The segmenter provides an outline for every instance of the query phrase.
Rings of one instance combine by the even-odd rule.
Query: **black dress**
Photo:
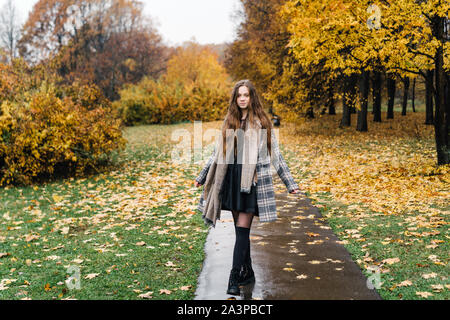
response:
[[[242,163],[237,163],[237,157],[235,152],[234,163],[228,165],[227,172],[222,187],[222,210],[227,210],[231,211],[234,210],[240,212],[252,213],[259,217],[257,203],[257,199],[256,186],[252,185],[249,194],[240,192],[240,188],[242,168]],[[245,119],[241,121],[241,128],[244,129],[246,124]]]

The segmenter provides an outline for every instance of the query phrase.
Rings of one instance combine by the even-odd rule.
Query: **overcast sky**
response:
[[[169,45],[177,45],[194,37],[197,42],[202,44],[211,43],[220,43],[233,41],[235,36],[235,29],[237,22],[232,20],[232,15],[240,6],[239,0],[141,0],[145,5],[144,13],[152,17],[156,28],[162,36],[165,43]],[[19,12],[21,22],[25,21],[33,6],[38,0],[13,0],[15,5]],[[0,0],[0,10],[3,6],[7,0]]]

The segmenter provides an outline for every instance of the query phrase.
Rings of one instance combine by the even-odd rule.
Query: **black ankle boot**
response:
[[[247,285],[252,283],[255,282],[255,278],[253,269],[252,268],[251,264],[244,264],[239,278],[238,285]]]
[[[239,283],[238,285],[240,270],[236,269],[233,268],[230,273],[229,281],[228,286],[227,294],[236,295],[240,295]]]

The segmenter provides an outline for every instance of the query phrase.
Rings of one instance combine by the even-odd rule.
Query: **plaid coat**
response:
[[[263,148],[263,142],[262,140],[258,148],[258,157],[256,166],[257,178],[257,202],[260,222],[266,222],[275,221],[277,218],[275,196],[271,171],[271,163],[289,192],[299,188],[294,180],[284,159],[280,152],[278,144],[273,130],[271,130],[272,152],[271,158],[267,152],[267,148]],[[213,153],[202,170],[199,175],[195,180],[202,185],[204,184],[210,167],[214,160],[216,151],[216,147]],[[203,191],[197,208],[203,213],[205,204],[204,195]]]

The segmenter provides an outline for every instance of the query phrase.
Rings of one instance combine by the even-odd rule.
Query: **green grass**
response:
[[[444,300],[449,298],[448,289],[444,286],[449,284],[448,273],[448,254],[450,247],[448,240],[448,229],[440,230],[439,234],[420,237],[407,232],[408,223],[404,215],[385,215],[367,210],[364,218],[354,219],[357,215],[355,211],[351,209],[351,205],[346,205],[332,199],[330,193],[326,192],[315,195],[320,200],[313,200],[314,205],[319,205],[320,211],[336,235],[345,242],[344,245],[350,253],[354,261],[358,263],[365,275],[369,277],[374,274],[370,271],[370,267],[378,267],[380,271],[381,286],[376,290],[383,299],[421,299],[415,292],[429,292],[433,294],[432,299]],[[345,231],[359,229],[360,238],[353,238],[351,233]],[[391,264],[381,262],[391,258],[399,258],[399,262]],[[434,291],[431,285],[441,285],[445,287],[439,292]],[[415,233],[430,232],[430,228],[418,228]],[[405,280],[411,281],[412,285],[408,286],[397,286]],[[422,275],[436,273],[437,277],[425,279]],[[440,245],[433,249],[426,247],[435,243]],[[432,254],[437,260],[430,260]],[[440,209],[449,211],[450,207]],[[444,222],[450,223],[447,217]],[[440,261],[439,265],[433,262]]]
[[[199,214],[192,214],[192,206],[179,207],[180,195],[189,192],[190,183],[198,169],[174,167],[170,165],[167,146],[157,141],[156,145],[130,144],[121,158],[117,170],[85,178],[70,179],[27,187],[8,187],[0,190],[0,253],[7,254],[0,258],[0,280],[3,284],[0,288],[0,299],[140,299],[138,295],[152,291],[152,299],[193,299],[204,256],[203,246],[207,235],[207,230]],[[68,268],[74,266],[80,270],[80,289],[69,289],[65,282],[70,276],[77,276]],[[127,131],[128,135],[142,135],[144,130],[157,130],[149,125]],[[159,293],[161,289],[171,290],[170,294]],[[196,190],[192,198],[196,200],[200,191]],[[85,278],[90,274],[99,274],[90,279]],[[175,182],[173,187],[167,187],[171,180]],[[145,246],[136,244],[145,241]]]
[[[198,277],[202,267],[207,229],[198,213],[192,214],[202,190],[192,187],[192,181],[201,169],[200,165],[173,165],[170,161],[171,146],[176,142],[168,142],[173,129],[193,127],[185,123],[167,126],[157,125],[126,128],[124,133],[129,142],[116,167],[110,171],[84,178],[74,178],[26,187],[7,187],[0,190],[0,299],[139,299],[140,294],[153,292],[152,299],[193,299]],[[430,285],[448,285],[448,230],[444,225],[439,228],[440,234],[419,237],[410,233],[407,218],[420,216],[420,214],[398,215],[385,215],[367,210],[363,215],[356,215],[350,205],[341,204],[328,193],[308,194],[316,204],[321,206],[322,213],[339,238],[348,241],[345,245],[364,273],[370,277],[367,266],[376,266],[390,271],[381,274],[382,287],[377,290],[384,299],[421,299],[415,292],[432,292],[432,299],[448,299],[448,288],[435,292]],[[302,170],[294,173],[301,188],[302,181],[314,176],[308,168],[314,161],[305,152]],[[81,290],[70,290],[64,282],[74,273],[67,271],[70,266],[79,266]],[[350,148],[359,152],[373,152],[372,146],[353,140],[347,144],[335,138],[340,150]],[[299,155],[282,146],[282,152],[292,170]],[[422,152],[420,143],[411,138],[404,146]],[[354,238],[345,230],[358,229],[361,238]],[[390,258],[399,258],[399,262],[389,265],[381,261]],[[413,233],[429,232],[430,228],[417,228]],[[395,286],[406,280],[411,281],[411,286]],[[436,273],[437,277],[426,279],[422,275]],[[426,247],[438,240],[438,247],[431,249]],[[435,264],[429,255],[435,256],[442,264]],[[91,279],[84,278],[90,274],[99,274]],[[162,289],[170,290],[170,294],[159,293]]]
[[[337,129],[340,120],[339,116],[325,116],[319,121],[310,121],[296,132],[292,129],[292,137],[286,137],[286,142],[290,144],[283,148],[283,153],[300,188],[320,210],[324,218],[347,249],[366,277],[374,276],[373,270],[379,270],[381,285],[377,290],[382,298],[390,300],[409,299],[448,300],[450,284],[449,277],[449,220],[450,205],[445,200],[445,191],[448,195],[448,168],[438,175],[435,164],[436,155],[433,126],[424,126],[425,113],[410,113],[405,117],[395,114],[395,121],[383,119],[382,123],[369,122],[369,132],[357,133],[354,125],[344,130]],[[419,126],[417,132],[412,129],[418,122]],[[419,293],[428,293],[429,297],[422,297]],[[381,212],[375,211],[374,207],[379,207]],[[373,171],[377,171],[376,176],[372,176]],[[352,123],[357,121],[353,116]]]

